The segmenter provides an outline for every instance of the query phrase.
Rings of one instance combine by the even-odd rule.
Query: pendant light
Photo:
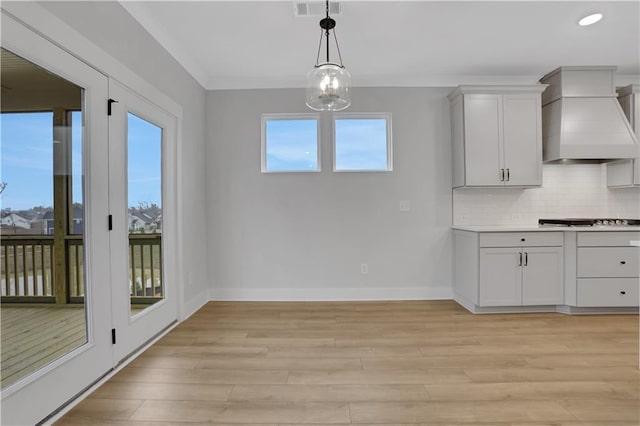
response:
[[[351,102],[350,97],[350,74],[345,68],[343,64],[335,31],[336,21],[329,16],[329,1],[326,0],[326,17],[319,21],[321,32],[318,49],[315,67],[307,74],[307,81],[306,104],[309,108],[319,111],[340,111],[345,109],[350,106]],[[330,62],[329,51],[330,33],[332,29],[340,64]],[[319,63],[320,54],[323,37],[326,39],[326,62]]]

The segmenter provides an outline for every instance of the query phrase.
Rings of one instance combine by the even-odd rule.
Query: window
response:
[[[392,171],[391,114],[335,114],[334,119],[334,171]]]
[[[272,115],[264,114],[262,118],[262,172],[320,172],[319,149],[320,130],[318,114],[298,114]]]

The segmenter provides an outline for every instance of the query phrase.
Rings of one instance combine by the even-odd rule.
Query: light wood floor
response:
[[[261,424],[325,424],[528,425],[598,425],[635,426],[639,424],[638,316],[568,316],[556,314],[472,315],[451,301],[407,302],[319,303],[210,303],[162,339],[67,414],[57,425]]]
[[[1,326],[0,342],[1,348],[0,369],[1,383],[2,388],[17,381],[85,343],[86,339],[85,314],[84,305],[20,305],[3,304],[0,306]]]

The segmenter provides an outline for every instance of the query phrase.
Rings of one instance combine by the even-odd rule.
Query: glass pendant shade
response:
[[[343,67],[333,63],[324,63],[314,67],[307,75],[307,84],[306,105],[313,110],[322,111],[340,111],[345,109],[350,106],[351,102],[350,98],[351,74]]]

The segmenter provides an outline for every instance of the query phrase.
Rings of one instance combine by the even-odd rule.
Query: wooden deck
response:
[[[86,334],[84,305],[13,305],[4,303],[0,306],[1,324],[1,335],[0,339],[1,349],[1,384],[2,388],[15,382],[83,344],[86,340]]]
[[[452,301],[417,301],[409,302],[315,303],[209,303],[153,346],[64,416],[56,425],[108,425],[282,424],[317,424],[490,425],[635,426],[639,425],[638,316],[571,316],[556,314],[471,315]]]
[[[1,327],[0,344],[1,348],[0,375],[2,388],[8,386],[85,343],[86,339],[86,333],[84,305],[80,304],[59,305],[49,304],[14,304],[2,303],[0,307]],[[151,305],[131,305],[131,315],[135,315]]]

